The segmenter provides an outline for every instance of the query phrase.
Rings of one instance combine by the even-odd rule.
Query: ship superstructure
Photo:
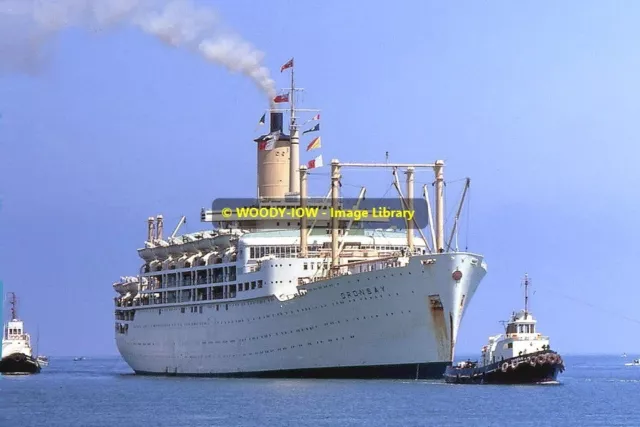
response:
[[[283,134],[283,110],[270,109],[270,133],[257,139],[258,193],[252,208],[285,208],[286,214],[273,217],[250,217],[220,206],[201,210],[201,221],[214,225],[211,230],[177,236],[184,217],[170,236],[164,238],[164,217],[149,218],[146,245],[137,252],[144,262],[137,276],[122,277],[113,287],[120,295],[115,298],[116,342],[121,355],[137,374],[287,377],[380,378],[439,378],[453,359],[457,334],[464,313],[487,269],[482,256],[452,248],[456,225],[445,241],[444,220],[444,161],[425,164],[372,164],[331,161],[330,189],[327,196],[313,199],[307,196],[308,168],[299,162],[299,125],[295,116],[304,110],[294,108],[295,88],[292,76],[289,135]],[[428,239],[415,219],[406,222],[406,231],[386,227],[388,219],[378,218],[379,226],[360,227],[352,218],[330,214],[342,209],[354,209],[365,198],[365,187],[352,207],[340,195],[342,171],[357,168],[385,168],[393,171],[394,183],[403,206],[411,211],[414,201],[414,173],[422,168],[435,171],[435,218],[429,221]],[[289,209],[316,210],[314,215],[294,216]],[[403,170],[406,176],[406,196],[402,194],[398,176]],[[425,185],[425,199],[429,216],[433,215]],[[464,195],[458,207],[455,224],[462,208]]]

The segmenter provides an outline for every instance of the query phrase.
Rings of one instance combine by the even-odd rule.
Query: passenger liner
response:
[[[421,167],[435,171],[435,219],[429,223],[428,239],[416,221],[409,221],[405,231],[380,227],[357,227],[352,219],[321,215],[309,217],[245,218],[214,205],[201,211],[201,221],[214,225],[212,229],[177,236],[185,217],[167,239],[163,234],[163,216],[148,219],[147,242],[138,253],[144,262],[138,275],[125,277],[113,285],[119,296],[115,298],[115,333],[117,346],[123,358],[137,374],[201,376],[419,379],[440,378],[452,361],[459,327],[464,313],[487,269],[482,255],[450,249],[456,226],[446,240],[444,228],[444,161],[427,164],[375,164],[330,162],[330,189],[325,198],[307,198],[308,168],[299,164],[300,125],[295,116],[314,110],[296,109],[293,104],[295,91],[292,69],[289,109],[277,109],[272,102],[270,110],[270,133],[256,140],[258,195],[255,207],[316,207],[322,212],[344,208],[340,191],[343,170],[370,167],[392,170],[398,196],[408,209],[414,205],[414,172]],[[397,171],[406,173],[406,196],[402,195]],[[283,133],[284,112],[290,116],[289,135]],[[432,216],[426,185],[424,200]],[[273,141],[269,150],[262,143],[271,136]],[[457,209],[456,225],[467,186]],[[362,188],[358,202],[365,196]]]

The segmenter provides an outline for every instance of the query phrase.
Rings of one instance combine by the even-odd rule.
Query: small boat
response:
[[[85,357],[76,357],[72,360],[76,361],[80,361],[85,360]]]
[[[115,291],[122,295],[130,294],[134,295],[138,293],[141,284],[146,285],[147,283],[147,279],[143,277],[141,282],[138,277],[130,276],[124,276],[120,278],[120,281],[114,283],[113,287]]]
[[[564,363],[562,357],[554,351],[550,350],[549,338],[541,335],[536,329],[536,321],[528,310],[528,292],[529,280],[525,274],[524,284],[525,288],[525,308],[517,313],[513,313],[511,318],[507,323],[505,333],[494,336],[489,338],[489,343],[482,348],[481,358],[480,362],[468,360],[446,368],[444,378],[446,383],[467,384],[537,384],[555,382],[558,374],[564,371]]]
[[[640,366],[640,359],[634,359],[633,361],[629,363],[625,363],[625,366]]]
[[[25,332],[23,321],[19,320],[16,310],[16,297],[14,293],[10,293],[12,296],[11,301],[11,319],[3,329],[2,348],[0,356],[0,374],[9,375],[22,375],[39,373],[41,369],[41,365],[33,355],[31,346],[30,335]]]
[[[621,357],[626,358],[627,356],[626,352],[625,354],[624,352]]]
[[[48,366],[49,364],[49,360],[47,356],[41,355],[36,357],[37,360],[40,364],[42,366]]]

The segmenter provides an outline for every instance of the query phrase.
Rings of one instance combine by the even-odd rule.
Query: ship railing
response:
[[[340,275],[346,275],[357,274],[367,272],[383,270],[391,268],[397,268],[405,266],[407,262],[401,262],[397,256],[391,256],[393,257],[381,258],[376,260],[355,262],[338,266],[338,271]]]
[[[364,249],[356,249],[348,250],[346,249],[341,252],[341,258],[369,258],[372,260],[394,256],[400,256],[400,252],[396,250]],[[307,254],[305,258],[331,258],[331,249],[327,248],[316,250],[308,250]],[[300,257],[300,252],[293,252],[289,253],[269,253],[268,256],[278,259],[287,258],[291,259]],[[423,255],[426,251],[422,249],[415,249],[410,253],[407,248],[406,253],[407,256],[416,255]],[[257,260],[259,258],[250,258],[253,260]]]
[[[168,290],[177,291],[183,288],[201,286],[205,285],[214,286],[221,284],[234,284],[237,276],[229,274],[230,275],[213,277],[209,279],[203,277],[197,280],[193,281],[189,284],[179,282],[175,285],[170,287],[166,286],[151,286],[147,288],[140,291],[140,294],[149,294],[156,293]]]
[[[362,249],[355,249],[353,250],[343,250],[340,254],[340,258],[353,258],[360,259],[364,258],[363,261],[373,261],[382,258],[401,256],[401,252],[394,250],[384,250]],[[316,251],[309,251],[307,255],[308,258],[331,258],[331,249],[323,249]],[[410,254],[407,249],[406,255],[419,255],[423,254],[422,250],[415,250]]]
[[[157,296],[150,296],[150,294],[140,294],[140,296],[132,300],[124,301],[116,301],[116,307],[134,307],[147,306],[184,303],[196,303],[208,301],[214,301],[230,299],[237,297],[237,292],[231,291],[226,294],[212,295],[210,299],[200,293],[191,293],[183,295],[181,298],[177,296],[169,296],[165,297]]]
[[[520,335],[512,334],[510,338],[516,341],[532,341],[545,340],[549,340],[549,337],[538,334],[531,336]]]
[[[298,280],[298,286],[323,280],[333,277],[347,275],[358,274],[367,272],[385,270],[391,268],[399,268],[407,265],[407,261],[402,261],[396,256],[390,256],[392,257],[380,258],[373,260],[358,261],[341,265],[332,273],[328,270],[320,270],[323,272],[314,276],[300,277]]]
[[[185,299],[179,300],[176,298],[168,298],[164,299],[160,297],[140,299],[134,302],[129,307],[146,307],[151,306],[172,304],[183,305],[206,302],[215,302],[219,301],[232,299],[237,297],[237,293],[230,292],[226,297],[222,295],[213,297],[209,299],[199,297],[194,300],[190,299]],[[116,319],[120,319],[120,318],[117,314]],[[122,320],[128,320],[126,319],[121,319]]]
[[[236,276],[229,275],[226,281],[222,274],[216,276],[212,276],[209,280],[207,277],[203,276],[198,277],[194,280],[188,279],[169,281],[165,283],[157,282],[153,282],[149,284],[146,288],[141,289],[142,292],[147,292],[164,289],[170,288],[174,288],[195,286],[202,285],[219,283],[223,283],[227,281],[234,281]]]

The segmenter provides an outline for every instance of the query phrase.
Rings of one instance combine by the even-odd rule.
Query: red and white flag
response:
[[[308,169],[318,168],[323,166],[322,155],[321,155],[310,161],[307,163]]]
[[[292,68],[294,64],[294,61],[292,57],[289,61],[284,64],[281,68],[281,72],[289,68]]]
[[[274,98],[273,101],[276,103],[288,102],[289,100],[289,94],[281,94],[283,95],[279,95]]]
[[[259,150],[264,151],[270,151],[274,149],[275,147],[276,140],[274,139],[268,139],[270,140],[266,140],[259,143]]]
[[[320,114],[318,114],[314,116],[310,119],[308,120],[303,124],[306,124],[312,121],[319,121],[320,119]]]

